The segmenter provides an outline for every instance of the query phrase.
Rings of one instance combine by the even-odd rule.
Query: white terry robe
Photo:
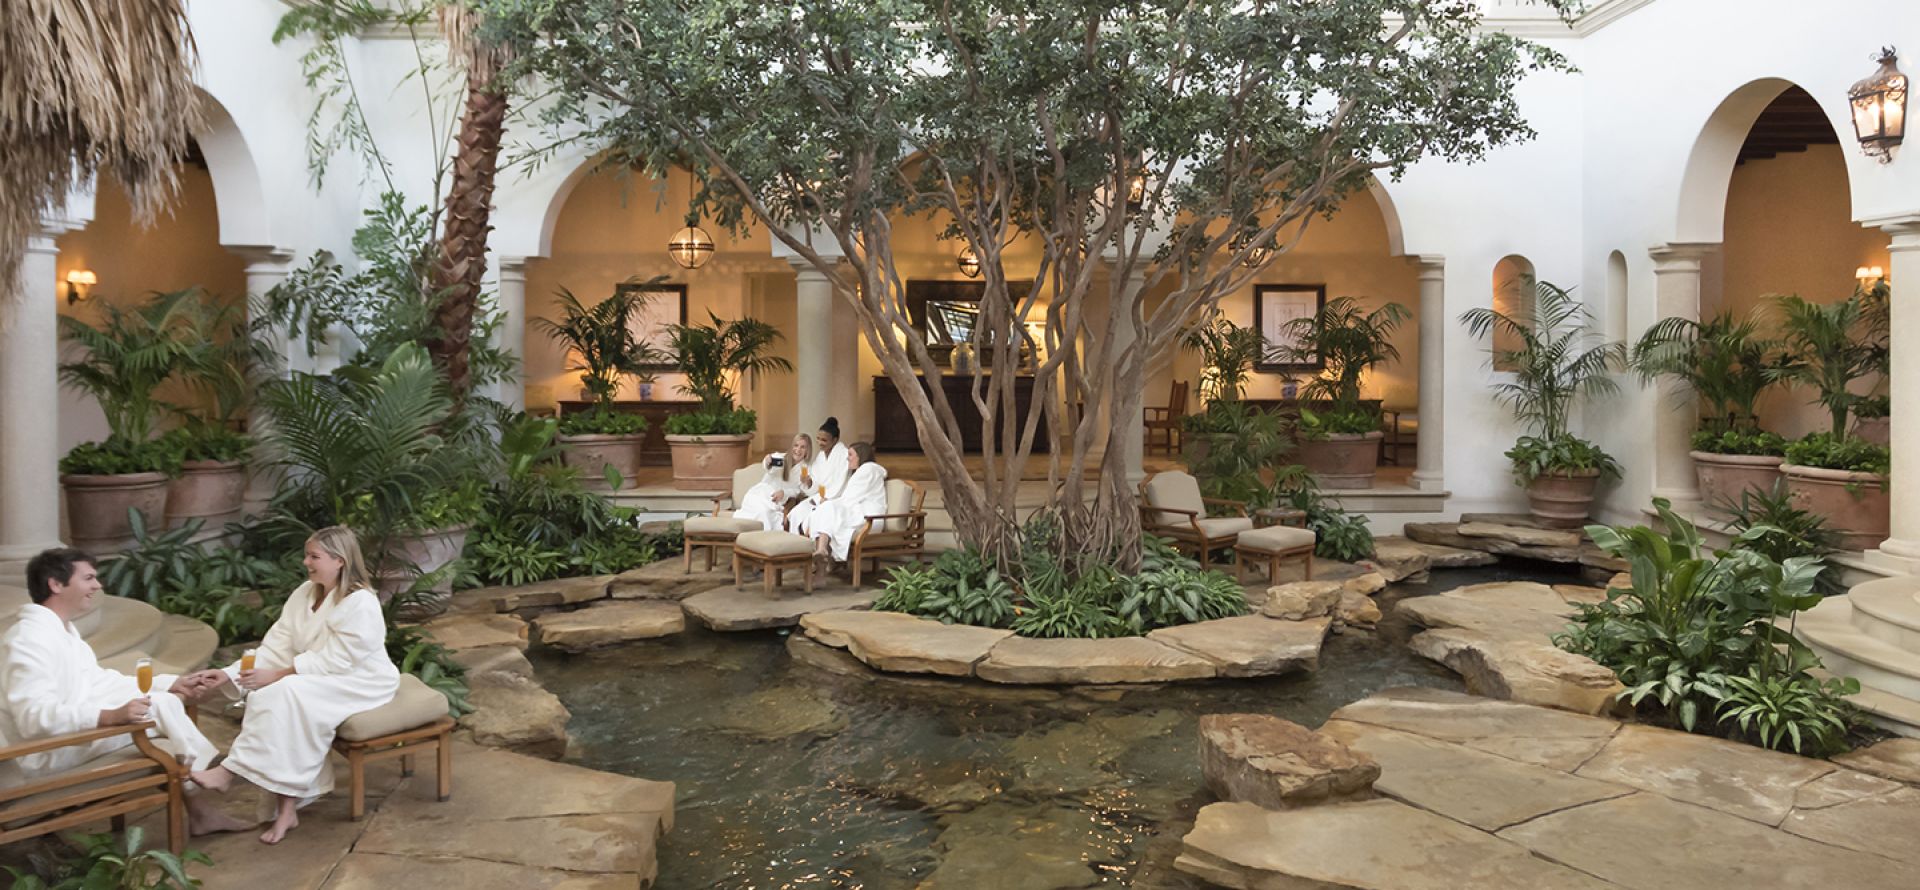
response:
[[[848,447],[841,441],[826,453],[817,455],[811,465],[812,484],[809,491],[807,500],[795,506],[787,515],[789,528],[799,530],[808,527],[808,520],[813,511],[826,499],[839,496],[848,475]]]
[[[824,533],[829,536],[833,559],[845,561],[854,536],[864,527],[866,516],[886,514],[886,469],[877,463],[867,463],[859,466],[846,481],[839,496],[821,503],[812,513],[805,531],[810,538]]]
[[[294,668],[295,673],[247,694],[241,730],[223,763],[231,772],[270,792],[307,801],[326,795],[335,784],[326,757],[339,725],[353,715],[388,704],[397,692],[399,673],[384,648],[386,631],[379,601],[372,590],[360,589],[342,598],[324,594],[309,580],[290,594],[281,614],[256,651],[256,668]],[[237,682],[240,668],[238,661],[224,669]],[[315,596],[323,597],[317,612],[312,608]]]
[[[807,493],[801,482],[801,468],[797,466],[776,468],[768,466],[762,480],[747,490],[743,502],[735,506],[733,517],[761,522],[764,530],[781,530],[786,517],[785,503],[793,498]],[[811,461],[807,466],[809,480],[817,469]]]
[[[4,707],[0,707],[0,747],[98,728],[100,711],[119,707],[140,695],[136,678],[98,665],[96,655],[77,631],[51,610],[39,604],[21,605],[17,622],[0,637],[0,695],[4,695]],[[190,720],[179,697],[166,693],[176,678],[171,675],[155,675],[150,695],[150,719],[157,723],[156,743],[171,754],[186,757],[192,770],[206,769],[218,752]],[[71,746],[0,763],[0,787],[15,787],[71,768],[134,743],[129,735],[121,735],[80,746]]]

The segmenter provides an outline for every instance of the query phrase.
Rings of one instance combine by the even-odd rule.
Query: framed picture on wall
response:
[[[1256,370],[1266,372],[1314,371],[1324,369],[1324,359],[1316,354],[1311,362],[1290,362],[1279,359],[1285,349],[1295,345],[1295,338],[1286,334],[1286,325],[1297,319],[1314,317],[1326,303],[1326,289],[1324,284],[1270,284],[1254,286],[1254,328],[1262,333],[1268,351],[1255,365]]]
[[[616,285],[616,293],[638,293],[643,297],[630,322],[630,327],[637,339],[652,345],[663,354],[671,355],[669,326],[687,324],[687,286],[683,284],[624,282]],[[675,371],[679,365],[670,358],[664,361],[649,363],[643,366],[648,371]]]

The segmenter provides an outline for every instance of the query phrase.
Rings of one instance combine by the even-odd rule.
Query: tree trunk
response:
[[[455,400],[464,400],[471,387],[469,347],[475,313],[485,273],[491,204],[508,105],[507,93],[495,90],[490,79],[468,74],[467,102],[452,168],[452,177],[444,209],[440,250],[432,269],[431,282],[441,299],[434,315],[441,337],[427,345],[432,356],[446,372]]]

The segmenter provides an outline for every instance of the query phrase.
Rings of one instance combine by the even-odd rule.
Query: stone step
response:
[[[1867,714],[1874,724],[1894,734],[1911,738],[1920,738],[1920,702],[1884,691],[1863,683],[1860,692],[1847,699]],[[1833,676],[1827,672],[1815,669],[1814,675],[1823,679]]]
[[[1821,656],[1825,668],[1836,675],[1857,678],[1864,685],[1920,703],[1920,652],[1910,651],[1863,632],[1852,621],[1853,608],[1847,596],[1830,597],[1813,609],[1802,613],[1795,619],[1794,632]]]
[[[1859,584],[1851,589],[1847,597],[1852,607],[1851,623],[1864,633],[1912,652],[1920,653],[1920,578],[1903,576],[1880,579]]]
[[[148,603],[138,600],[102,595],[94,612],[76,625],[98,658],[104,661],[131,652],[153,652],[164,640],[163,626],[167,615]]]

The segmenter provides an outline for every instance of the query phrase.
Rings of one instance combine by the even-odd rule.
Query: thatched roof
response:
[[[195,52],[181,0],[5,0],[0,3],[0,160],[0,300],[9,295],[26,241],[38,225],[40,217],[63,201],[71,187],[103,171],[124,183],[138,218],[148,219],[168,202],[177,190],[175,167],[200,119],[192,75]]]

